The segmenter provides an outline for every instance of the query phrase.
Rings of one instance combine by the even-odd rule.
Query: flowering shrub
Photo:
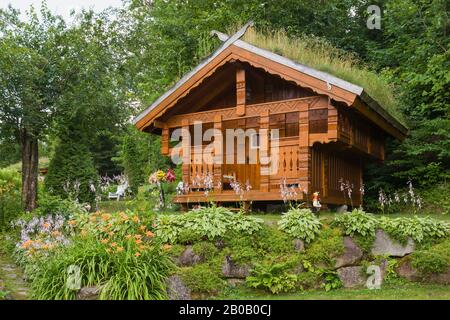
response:
[[[27,238],[38,227],[38,234],[51,230],[50,234],[56,230],[70,229],[71,239],[61,238],[62,245],[52,247],[54,254],[35,262],[36,266],[32,280],[33,296],[39,299],[75,299],[77,290],[67,287],[69,266],[75,265],[80,268],[81,286],[101,286],[100,299],[162,299],[166,298],[165,287],[165,279],[174,265],[166,253],[169,245],[162,245],[150,228],[153,217],[141,217],[130,211],[111,214],[102,212],[89,213],[76,213],[71,220],[65,221],[62,216],[58,216],[52,220],[48,218],[33,218],[29,223],[24,225],[22,246],[28,246]],[[34,239],[30,248],[37,242]]]
[[[64,246],[70,243],[69,236],[74,233],[72,221],[67,220],[64,216],[58,214],[56,215],[49,215],[42,217],[34,217],[27,221],[23,219],[19,219],[12,223],[12,228],[20,228],[20,239],[16,245],[16,252],[20,255],[22,254],[26,257],[33,257],[41,255],[47,256],[55,247]]]
[[[279,229],[283,231],[292,237],[304,240],[308,243],[312,241],[316,236],[319,232],[322,225],[319,221],[317,217],[308,209],[292,208],[287,213],[283,214],[283,216],[278,223]]]

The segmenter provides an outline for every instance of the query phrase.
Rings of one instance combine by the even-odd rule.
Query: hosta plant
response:
[[[278,223],[279,229],[283,231],[293,238],[301,239],[308,243],[315,239],[316,236],[319,232],[322,225],[316,216],[308,209],[293,208],[283,215],[283,216]]]
[[[381,228],[394,238],[404,243],[410,238],[419,243],[442,239],[450,236],[450,225],[446,222],[433,219],[429,217],[423,217],[416,216],[412,217],[404,217],[392,219],[385,217],[380,218],[379,224]]]
[[[332,225],[336,226],[341,228],[346,235],[353,236],[358,235],[363,236],[374,236],[377,226],[377,219],[371,214],[358,209],[354,209],[350,214],[349,212],[339,215],[337,215],[332,223]]]
[[[289,274],[287,271],[290,266],[285,263],[266,263],[264,264],[256,264],[251,273],[251,275],[246,278],[246,282],[248,286],[255,288],[260,288],[265,289],[269,291],[274,294],[291,291],[296,288],[297,280],[297,276],[293,274]]]

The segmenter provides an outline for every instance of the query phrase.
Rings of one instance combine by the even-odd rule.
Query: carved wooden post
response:
[[[216,115],[214,118],[214,127],[215,131],[214,136],[214,149],[215,151],[213,167],[214,177],[214,190],[219,193],[222,189],[222,172],[223,152],[223,148],[222,125],[222,119],[221,115]]]
[[[239,116],[244,116],[246,112],[246,83],[245,70],[241,68],[238,68],[236,72],[236,114]]]
[[[329,99],[328,106],[328,140],[331,141],[337,141],[338,135],[338,111],[332,104],[331,106],[331,102]]]
[[[260,140],[259,138],[260,146],[260,181],[260,190],[263,192],[268,192],[270,189],[270,161],[274,161],[276,159],[271,159],[271,155],[269,152],[270,148],[270,144],[269,119],[269,110],[261,112],[260,121]]]
[[[306,202],[308,203],[310,199],[308,199],[310,195],[313,191],[311,189],[311,153],[309,145],[309,103],[305,103],[300,106],[299,119],[299,169],[300,175],[299,179],[303,189],[306,191]]]
[[[191,151],[191,139],[189,131],[189,120],[185,119],[186,120],[182,120],[182,144],[183,152],[182,175],[182,179],[184,184],[190,184],[189,178],[190,174]]]
[[[165,124],[162,129],[161,142],[161,154],[167,156],[169,155],[169,138],[170,140],[169,133],[169,129],[167,125]]]

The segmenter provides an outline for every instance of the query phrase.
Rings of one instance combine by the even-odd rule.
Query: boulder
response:
[[[192,266],[196,264],[204,261],[204,258],[201,256],[196,254],[193,250],[192,246],[187,246],[180,256],[177,260],[177,264],[180,266]]]
[[[337,273],[342,283],[345,288],[351,288],[360,286],[360,287],[365,285],[367,277],[364,274],[363,267],[359,266],[353,266],[349,267],[344,267],[337,270]]]
[[[294,249],[296,252],[300,252],[304,251],[305,247],[305,244],[303,240],[299,239],[294,239],[292,242]]]
[[[375,240],[372,247],[371,252],[374,256],[380,255],[384,255],[396,257],[402,257],[413,252],[415,247],[414,241],[410,237],[408,240],[406,245],[403,245],[397,241],[391,238],[384,230],[378,229],[375,236]]]
[[[250,267],[247,265],[238,265],[233,262],[230,256],[225,256],[224,265],[223,263],[222,270],[223,276],[227,278],[237,278],[241,279],[245,278],[250,275]]]
[[[245,283],[245,280],[243,279],[229,278],[228,280],[227,278],[227,283],[232,287],[236,287]]]
[[[191,291],[184,283],[181,278],[177,275],[171,275],[166,281],[166,289],[167,295],[169,300],[191,300]]]
[[[407,279],[411,281],[419,281],[432,283],[446,285],[450,285],[450,266],[444,271],[446,272],[422,275],[421,273],[412,266],[410,259],[407,257],[400,262],[398,267],[396,271],[399,276]]]
[[[339,205],[336,209],[336,213],[343,213],[347,212],[348,208],[348,206],[346,205],[341,205],[340,207]]]
[[[335,268],[339,268],[347,266],[352,266],[357,264],[361,260],[363,256],[363,252],[351,237],[345,236],[343,240],[344,249],[344,253],[341,255],[335,258]]]
[[[101,288],[100,286],[86,286],[88,287],[83,287],[78,291],[77,296],[77,300],[98,300]]]

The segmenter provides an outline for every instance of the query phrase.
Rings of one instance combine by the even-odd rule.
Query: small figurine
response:
[[[314,192],[313,195],[313,211],[317,213],[319,213],[321,206],[320,201],[319,192]]]

